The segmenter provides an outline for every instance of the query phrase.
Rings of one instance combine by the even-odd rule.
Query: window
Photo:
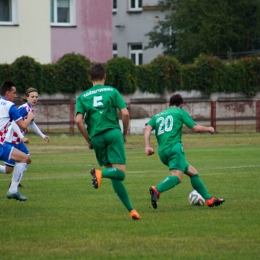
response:
[[[118,57],[117,46],[118,45],[114,43],[113,46],[113,58]]]
[[[113,0],[112,12],[114,13],[117,12],[117,0]]]
[[[135,64],[136,65],[142,65],[143,63],[143,55],[142,44],[130,44],[129,47],[129,51],[130,57],[129,57]]]
[[[129,0],[129,10],[134,11],[141,11],[142,9],[142,0]]]
[[[72,26],[76,25],[76,0],[52,0],[50,1],[51,5],[51,25],[58,26]]]
[[[0,25],[13,25],[18,23],[18,5],[17,0],[0,0]]]

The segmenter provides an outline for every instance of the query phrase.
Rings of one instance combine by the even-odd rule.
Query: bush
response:
[[[105,64],[104,65],[106,69],[106,74],[107,76],[106,81],[106,85],[109,85],[115,87],[120,93],[125,94],[134,94],[137,88],[137,69],[134,63],[130,59],[123,57],[118,57],[110,60]]]
[[[196,74],[197,76],[197,81],[199,85],[199,89],[206,94],[210,94],[214,92],[221,92],[225,90],[224,86],[225,80],[225,74],[226,72],[225,65],[218,57],[203,55],[205,54],[200,54],[199,57],[195,59],[194,64],[195,65],[196,65],[198,69]]]
[[[178,61],[174,57],[166,56],[160,56],[152,60],[150,64],[144,65],[139,69],[138,74],[139,76],[138,81],[138,85],[141,91],[147,91],[151,93],[163,93],[166,88],[169,92],[173,92],[180,89],[180,69],[181,67]]]
[[[12,76],[13,78],[13,75],[11,67],[9,64],[0,64],[0,84],[2,84],[2,82],[9,80],[13,81]]]
[[[25,90],[31,87],[35,88],[37,89],[39,93],[41,93],[43,89],[43,72],[42,65],[31,58],[27,56],[22,56],[14,61],[11,65],[11,68],[13,76],[12,78],[16,86],[17,92],[21,93],[25,93]]]
[[[256,55],[237,60],[231,63],[225,63],[216,57],[202,54],[195,59],[193,64],[180,65],[174,57],[164,56],[157,57],[148,64],[140,66],[136,66],[130,59],[123,57],[113,58],[104,64],[107,76],[106,80],[106,84],[114,87],[122,94],[132,94],[136,92],[138,86],[142,92],[157,93],[164,93],[165,90],[172,92],[179,90],[187,91],[198,90],[206,94],[210,94],[214,92],[219,92],[234,93],[241,92],[251,97],[255,95],[260,89],[260,57]],[[27,88],[32,87],[37,88],[40,93],[44,92],[50,94],[54,94],[59,92],[66,93],[74,93],[79,90],[85,90],[91,88],[92,84],[89,78],[88,69],[93,63],[82,55],[71,53],[65,55],[55,63],[43,65],[40,64],[30,57],[24,56],[17,59],[10,65],[6,64],[0,64],[0,81],[11,80],[16,84],[17,92],[24,93]]]
[[[56,68],[57,66],[54,62],[53,64],[49,64],[43,65],[42,64],[44,77],[43,86],[43,92],[47,93],[48,94],[55,94],[59,92],[59,89],[57,81]]]
[[[85,90],[91,88],[92,84],[89,78],[88,69],[91,65],[90,60],[79,54],[70,53],[63,56],[57,61],[56,66],[54,70],[55,74],[55,82],[60,92],[67,93],[74,93],[78,90]]]

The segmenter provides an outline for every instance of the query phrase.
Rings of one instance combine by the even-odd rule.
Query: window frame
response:
[[[12,16],[12,20],[10,21],[1,21],[0,19],[0,25],[18,25],[18,0],[11,0]]]
[[[53,10],[54,22],[51,21],[52,17],[50,17],[50,22],[51,26],[68,27],[76,26],[76,0],[69,0],[69,4],[70,14],[69,13],[70,22],[66,23],[62,22],[58,22],[57,19],[58,19],[58,15],[57,0],[53,0],[53,5],[54,3]],[[50,0],[50,16],[52,16],[52,0]]]
[[[139,1],[141,0],[134,0],[135,7],[131,7],[131,0],[128,0],[128,5],[129,11],[135,11],[133,12],[138,11],[139,12],[143,10],[142,7],[139,7]]]
[[[133,60],[132,59],[131,55],[132,56],[133,53],[135,56],[135,60],[134,62],[136,66],[142,65],[143,63],[143,47],[142,43],[129,43],[129,59]],[[133,44],[134,45],[140,45],[141,47],[141,49],[135,50],[132,49]],[[139,55],[141,54],[142,56],[142,62],[140,65]]]
[[[117,0],[113,0],[112,3],[112,13],[117,13]],[[116,6],[116,8],[114,8],[114,7],[114,2]]]
[[[113,57],[114,58],[118,57],[118,51],[117,47],[118,47],[117,43],[113,43],[112,49],[112,53]]]

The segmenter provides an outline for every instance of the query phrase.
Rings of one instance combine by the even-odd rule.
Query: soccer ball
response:
[[[203,206],[205,203],[205,199],[195,190],[193,190],[189,195],[188,199],[191,205],[196,206]]]

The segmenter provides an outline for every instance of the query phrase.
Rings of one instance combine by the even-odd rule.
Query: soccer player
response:
[[[0,160],[13,160],[17,162],[21,165],[26,165],[31,163],[30,157],[24,153],[4,142],[8,129],[12,121],[17,122],[13,126],[16,131],[19,131],[19,126],[23,130],[25,130],[30,122],[35,116],[31,113],[28,114],[27,121],[24,121],[22,117],[19,113],[13,101],[16,96],[16,87],[12,81],[5,81],[1,86],[0,92],[1,96],[0,101]],[[7,192],[7,198],[11,199],[15,199],[20,201],[24,201],[27,199],[18,192],[13,193]],[[14,174],[19,178],[23,173],[23,169],[20,167],[16,167]]]
[[[182,96],[178,94],[170,96],[169,107],[151,118],[146,125],[144,132],[145,149],[146,155],[151,155],[155,152],[151,146],[150,148],[150,139],[151,131],[155,129],[155,135],[157,139],[159,156],[162,162],[167,165],[170,171],[170,175],[166,177],[163,181],[156,186],[151,186],[149,189],[151,196],[151,204],[155,210],[157,207],[157,202],[161,193],[173,188],[181,182],[184,173],[189,176],[192,187],[204,198],[209,207],[218,206],[224,202],[225,200],[221,198],[216,198],[210,195],[201,179],[200,178],[196,169],[186,161],[184,150],[182,144],[182,128],[184,124],[194,132],[197,133],[201,133],[208,132],[212,134],[215,132],[214,128],[198,125],[193,121],[188,113],[184,110],[182,108],[184,104]]]
[[[90,171],[91,175],[93,176],[92,183],[95,189],[99,188],[102,179],[106,178],[111,179],[112,185],[115,192],[123,204],[129,212],[130,216],[133,220],[139,220],[141,217],[131,204],[127,191],[122,181],[125,179],[126,167],[126,158],[124,144],[127,140],[127,135],[129,123],[129,113],[126,105],[120,93],[113,87],[104,85],[106,77],[105,69],[103,65],[98,63],[90,67],[89,72],[93,87],[80,94],[76,102],[76,123],[79,130],[87,142],[89,149],[94,149],[97,160],[100,166],[105,166],[106,169],[100,170],[93,167]],[[121,112],[123,125],[123,134],[122,134],[117,115],[117,109]],[[87,126],[87,130],[85,127],[84,120]]]
[[[19,185],[26,170],[28,165],[23,163],[18,163],[15,165],[15,160],[4,160],[5,166],[0,166],[0,172],[4,171],[7,173],[11,173],[14,167],[17,168],[21,168],[22,174],[17,175],[17,171],[14,172],[7,197],[11,196],[8,194],[13,194],[17,193]],[[34,113],[33,107],[37,104],[38,98],[38,93],[37,89],[33,88],[28,88],[25,93],[25,96],[21,98],[25,103],[18,108],[18,112],[22,117],[24,121],[26,121],[29,113]],[[13,121],[9,128],[5,139],[5,143],[14,147],[28,155],[31,162],[30,154],[25,144],[21,137],[23,137],[24,131],[22,130],[18,132],[13,129],[14,123]],[[34,120],[29,122],[29,126],[34,132],[40,136],[49,143],[50,139],[49,137],[41,132]],[[22,200],[28,200],[25,196]]]

